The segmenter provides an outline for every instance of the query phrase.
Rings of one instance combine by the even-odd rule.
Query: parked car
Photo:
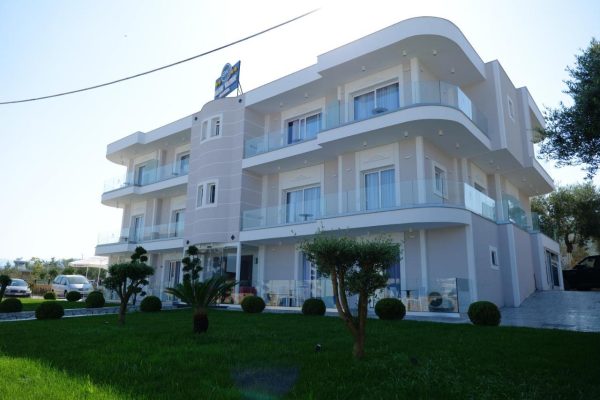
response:
[[[81,293],[83,297],[85,297],[94,290],[93,287],[85,277],[81,275],[58,275],[54,280],[52,284],[52,290],[56,295],[58,297],[66,297],[66,294],[71,291],[77,291]]]
[[[22,279],[13,278],[10,283],[7,287],[4,295],[7,297],[31,297],[31,290],[27,282]]]
[[[590,256],[585,258],[576,264],[573,268],[563,271],[563,276],[564,286],[566,290],[572,289],[583,290],[588,290],[594,288],[600,288],[600,255],[596,255],[594,256]]]

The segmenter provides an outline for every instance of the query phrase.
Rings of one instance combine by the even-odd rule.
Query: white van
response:
[[[94,290],[92,285],[90,283],[84,276],[80,275],[58,275],[54,280],[52,284],[52,290],[56,295],[58,297],[66,297],[67,293],[71,291],[76,291],[81,293],[82,297],[86,297],[88,294]]]

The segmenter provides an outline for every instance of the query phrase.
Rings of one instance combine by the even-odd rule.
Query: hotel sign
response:
[[[241,61],[239,61],[232,66],[232,65],[228,63],[224,66],[220,77],[216,80],[215,85],[215,99],[226,97],[231,92],[239,87],[239,81],[240,65]]]

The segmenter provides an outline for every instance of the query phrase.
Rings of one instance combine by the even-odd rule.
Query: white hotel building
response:
[[[116,234],[101,237],[95,254],[111,256],[111,263],[130,255],[138,244],[147,249],[156,272],[148,288],[149,293],[167,298],[163,291],[182,279],[180,260],[188,243],[201,248],[205,276],[220,272],[240,281],[239,292],[257,291],[269,305],[298,307],[308,297],[320,296],[332,306],[331,287],[297,249],[297,244],[321,229],[351,236],[387,234],[401,245],[400,261],[389,269],[389,287],[377,295],[401,297],[412,311],[464,312],[472,300],[489,300],[500,306],[518,306],[534,291],[563,287],[558,262],[559,245],[538,231],[530,210],[530,197],[553,191],[553,180],[534,158],[535,129],[544,125],[543,117],[526,87],[515,88],[498,61],[484,62],[456,26],[440,18],[423,17],[403,21],[319,56],[315,64],[241,95],[207,102],[199,112],[149,132],[137,132],[108,145],[107,159],[127,166],[126,176],[107,185],[101,203],[123,209],[122,229]]]

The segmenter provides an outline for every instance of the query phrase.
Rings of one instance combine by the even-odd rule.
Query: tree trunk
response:
[[[358,324],[357,331],[355,335],[355,340],[353,350],[353,354],[355,358],[360,359],[364,358],[365,350],[366,326],[368,309],[367,307],[368,301],[368,297],[366,293],[363,292],[359,293],[358,312]]]
[[[118,321],[120,325],[124,325],[125,323],[125,315],[127,311],[127,303],[124,301],[122,301],[119,307],[119,312]]]
[[[573,251],[573,243],[569,241],[569,233],[565,233],[564,238],[566,249],[567,253],[572,253]]]
[[[209,323],[206,310],[204,309],[197,309],[193,316],[193,333],[205,333],[208,329]]]

